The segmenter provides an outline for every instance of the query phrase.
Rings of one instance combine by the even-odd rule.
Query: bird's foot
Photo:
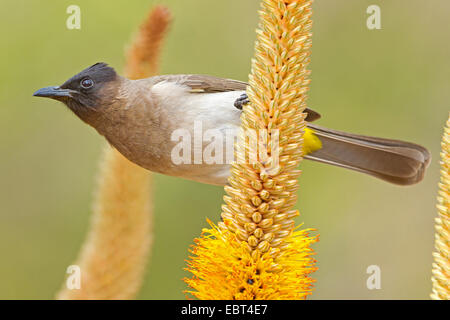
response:
[[[234,103],[234,105],[237,109],[242,110],[243,106],[249,103],[250,101],[246,93],[243,93]]]

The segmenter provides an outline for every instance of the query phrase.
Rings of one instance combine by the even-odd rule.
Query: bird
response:
[[[112,67],[105,63],[99,62],[83,70],[66,81],[61,85],[42,88],[34,92],[34,96],[54,99],[63,103],[80,119],[91,126],[124,156],[132,162],[148,170],[163,174],[215,185],[226,185],[230,174],[230,161],[204,161],[195,158],[207,149],[212,142],[203,140],[195,141],[196,127],[201,127],[201,132],[238,135],[242,110],[249,101],[246,91],[248,84],[239,80],[224,79],[212,76],[187,74],[175,75],[160,75],[138,80],[131,80],[119,75]],[[306,107],[306,127],[304,135],[304,158],[360,172],[397,185],[412,185],[422,180],[432,157],[426,148],[410,142],[365,136],[326,128],[313,123],[321,117],[319,113]],[[182,135],[192,135],[191,140],[179,141]],[[226,142],[218,141],[224,145],[235,140],[230,138]]]

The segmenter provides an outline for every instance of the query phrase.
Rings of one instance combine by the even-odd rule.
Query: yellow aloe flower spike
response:
[[[241,130],[235,152],[236,160],[233,164],[224,200],[226,204],[222,206],[222,221],[216,226],[211,223],[212,228],[203,230],[201,237],[195,240],[187,270],[193,274],[192,278],[184,280],[193,289],[186,292],[200,299],[304,299],[310,294],[313,280],[308,276],[316,269],[310,246],[317,239],[308,235],[308,230],[296,230],[294,220],[299,214],[293,207],[297,199],[296,192],[298,188],[297,178],[301,172],[297,168],[304,153],[320,147],[320,142],[314,142],[314,133],[308,132],[311,143],[308,150],[303,150],[303,136],[306,125],[305,119],[306,97],[309,83],[307,66],[310,61],[312,14],[311,0],[263,0],[254,58],[247,93],[251,102],[243,108]],[[259,144],[246,144],[253,131],[259,138]]]
[[[151,175],[147,170],[143,169],[132,163],[111,147],[106,146],[104,153],[104,159],[101,164],[101,170],[90,233],[85,241],[76,264],[81,268],[81,289],[68,289],[65,285],[56,298],[69,300],[78,299],[131,299],[135,298],[142,283],[146,265],[152,244],[152,226],[153,222],[151,192]],[[151,76],[157,73],[157,63],[163,38],[168,28],[171,18],[169,11],[164,6],[157,6],[150,13],[142,25],[133,43],[128,51],[125,72],[128,77],[134,79]]]
[[[434,261],[432,271],[432,289],[431,298],[435,300],[450,300],[450,260],[449,256],[450,252],[450,116],[447,121],[442,140],[441,145],[442,150],[441,155],[441,176],[439,185],[438,206],[437,204],[438,216],[435,227],[436,232],[435,237],[435,244],[436,252],[433,253]]]

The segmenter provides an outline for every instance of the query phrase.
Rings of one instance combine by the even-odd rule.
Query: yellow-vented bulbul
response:
[[[230,172],[230,164],[225,161],[221,163],[174,163],[172,153],[178,142],[173,140],[172,133],[181,128],[194,136],[195,121],[201,122],[203,131],[212,129],[220,132],[233,131],[237,133],[239,128],[242,106],[249,102],[245,92],[247,84],[243,82],[202,75],[163,75],[137,80],[130,80],[117,74],[114,69],[103,63],[97,63],[74,76],[59,86],[42,88],[35,92],[34,96],[51,98],[62,102],[82,120],[93,127],[127,158],[138,165],[152,171],[211,184],[225,185]],[[416,144],[394,140],[370,137],[342,132],[321,127],[310,123],[321,117],[318,113],[306,108],[308,126],[307,130],[312,130],[314,138],[320,140],[320,146],[310,153],[305,158],[362,172],[395,184],[408,185],[419,182],[423,177],[430,160],[430,154],[426,149]],[[203,141],[200,146],[191,141],[190,147],[192,151],[202,152],[209,143]],[[308,144],[306,134],[304,144]]]

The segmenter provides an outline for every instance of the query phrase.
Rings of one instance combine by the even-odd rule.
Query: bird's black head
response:
[[[104,63],[96,63],[72,77],[61,85],[59,86],[46,87],[38,90],[33,94],[34,96],[51,98],[63,102],[73,111],[80,116],[90,111],[94,111],[106,103],[113,97],[117,91],[117,85],[114,83],[118,80],[118,76],[113,68]]]

